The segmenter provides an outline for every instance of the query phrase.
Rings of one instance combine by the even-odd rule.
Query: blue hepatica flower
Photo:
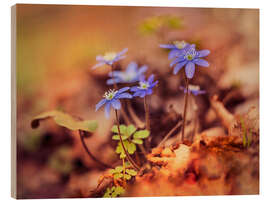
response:
[[[185,66],[185,72],[188,79],[189,79],[193,78],[195,71],[195,65],[198,65],[204,67],[208,67],[209,65],[209,63],[205,60],[201,58],[207,56],[210,52],[211,51],[207,50],[196,51],[194,43],[193,45],[186,46],[183,50],[177,52],[180,53],[175,57],[174,61],[170,64],[170,68],[174,66],[173,74],[177,74],[181,68]]]
[[[131,99],[132,97],[132,95],[128,93],[125,92],[130,89],[129,87],[125,87],[118,90],[119,91],[115,90],[110,90],[105,93],[103,97],[104,97],[96,106],[96,112],[101,106],[105,105],[105,114],[106,118],[109,118],[110,114],[111,107],[117,110],[119,110],[121,107],[120,99],[126,98]]]
[[[147,66],[145,65],[139,68],[138,67],[137,63],[133,62],[131,62],[128,66],[126,70],[127,71],[114,71],[109,73],[109,76],[113,78],[107,80],[107,84],[110,85],[116,83],[133,83],[139,81],[139,80],[143,75],[146,71],[147,70]]]
[[[204,90],[200,90],[200,86],[194,85],[189,85],[189,94],[191,93],[196,96],[201,94],[205,94],[207,92]],[[180,89],[184,91],[185,95],[187,92],[187,91],[185,87],[181,86],[180,85]]]
[[[153,91],[152,92],[152,88],[156,86],[158,82],[159,81],[155,81],[154,83],[154,76],[153,74],[148,78],[148,80],[143,79],[145,78],[141,78],[139,82],[139,86],[135,86],[130,89],[132,92],[136,92],[132,95],[135,97],[138,96],[142,98],[146,96],[147,95],[151,95]]]
[[[174,41],[173,44],[161,44],[160,46],[161,48],[170,49],[171,51],[170,50],[168,58],[171,59],[172,59],[180,55],[181,55],[181,51],[183,51],[188,45],[189,47],[189,44],[183,40],[181,41]]]
[[[120,52],[119,53],[113,52],[109,52],[105,53],[102,57],[102,55],[98,55],[96,58],[96,60],[100,63],[98,63],[92,67],[92,69],[96,69],[98,67],[102,66],[106,64],[111,66],[111,65],[117,61],[121,60],[121,59],[125,58],[124,54],[126,53],[128,49],[126,48],[124,49]]]

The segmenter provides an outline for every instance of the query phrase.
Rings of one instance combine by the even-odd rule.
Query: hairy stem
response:
[[[127,158],[130,163],[132,164],[135,169],[139,171],[140,169],[140,168],[130,156],[125,148],[122,138],[122,136],[120,132],[120,125],[117,111],[116,109],[115,112],[117,124],[118,131],[120,139],[120,142]]]
[[[101,166],[106,169],[107,168],[113,168],[113,167],[105,163],[104,163],[97,158],[91,153],[86,144],[84,138],[85,140],[85,136],[84,131],[80,130],[79,130],[80,138],[81,142],[83,146],[83,147],[91,159],[98,163]]]
[[[180,136],[180,140],[183,142],[184,141],[185,131],[186,118],[187,112],[188,101],[189,91],[189,80],[190,79],[186,78],[186,86],[185,101],[184,107],[183,120],[182,135],[180,133],[181,138]]]
[[[149,110],[149,106],[147,102],[147,96],[145,96],[144,99],[144,104],[145,112],[145,116],[146,128],[149,132],[150,130],[150,119]]]

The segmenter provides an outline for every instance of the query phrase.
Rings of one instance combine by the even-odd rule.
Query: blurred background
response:
[[[110,88],[106,84],[107,76],[110,70],[105,66],[92,71],[91,67],[96,64],[95,56],[110,51],[120,51],[124,48],[128,48],[127,57],[117,64],[117,69],[124,69],[131,61],[148,65],[147,75],[155,73],[160,84],[151,98],[150,108],[153,116],[169,112],[172,105],[177,116],[182,112],[183,100],[183,95],[178,88],[183,83],[181,74],[174,76],[170,68],[166,50],[160,49],[158,44],[166,44],[176,40],[184,40],[191,43],[195,43],[198,49],[209,49],[211,53],[206,60],[211,64],[209,68],[197,68],[192,82],[199,85],[209,93],[201,99],[199,103],[202,109],[200,115],[203,130],[213,125],[218,125],[211,120],[208,96],[218,94],[227,108],[233,113],[244,113],[252,106],[259,107],[259,9],[187,8],[88,6],[42,5],[16,5],[17,23],[16,60],[17,76],[17,191],[19,198],[46,198],[69,197],[84,197],[96,187],[98,178],[104,173],[87,155],[81,146],[77,132],[71,132],[57,126],[51,121],[43,122],[40,128],[34,130],[30,128],[31,119],[42,112],[55,109],[62,110],[72,115],[79,116],[85,119],[96,119],[101,127],[87,140],[87,146],[105,162],[111,162],[118,160],[110,140],[110,129],[113,123],[113,115],[109,120],[105,119],[103,110],[95,112],[95,104],[99,101],[106,90]],[[143,120],[143,104],[138,101],[133,104],[135,110],[140,111],[139,115]],[[156,132],[157,136],[163,133]]]

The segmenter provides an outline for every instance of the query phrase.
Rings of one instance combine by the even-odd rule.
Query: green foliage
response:
[[[125,180],[130,180],[132,176],[136,176],[137,174],[137,172],[135,170],[131,169],[125,169],[125,173],[124,171],[124,167],[122,166],[118,166],[116,167],[114,168],[116,169],[111,169],[110,168],[109,173],[113,175],[114,179],[118,179],[123,178]],[[125,165],[125,168],[128,167],[127,162]]]
[[[82,130],[88,132],[93,132],[97,129],[98,123],[97,125],[97,121],[93,120],[85,120],[83,121],[76,119],[73,117],[63,112],[54,110],[55,111],[50,111],[40,114],[33,119],[31,123],[32,128],[36,128],[39,126],[39,122],[42,120],[46,119],[53,118],[57,125],[67,128],[70,130]]]
[[[142,130],[136,131],[137,130],[135,126],[133,125],[124,126],[126,125],[120,125],[120,131],[125,149],[126,149],[129,154],[134,154],[134,153],[136,150],[136,144],[143,144],[143,139],[147,138],[149,136],[150,132],[146,130]],[[119,154],[120,154],[120,158],[122,159],[126,157],[124,150],[122,147],[121,142],[118,142],[118,144],[116,148],[116,153]],[[113,140],[120,140],[120,137],[118,133],[118,129],[116,125],[115,124],[112,128],[112,132],[118,134],[114,134],[112,137]]]
[[[175,16],[169,15],[164,15],[160,16],[154,16],[146,19],[139,25],[139,29],[140,33],[145,34],[153,34],[157,32],[163,27],[165,27],[171,29],[182,29],[183,27],[183,23],[181,18]]]
[[[134,153],[136,150],[136,145],[133,143],[127,140],[124,140],[123,143],[125,148],[129,154],[134,154]],[[116,153],[119,154],[120,154],[120,158],[122,159],[126,157],[126,155],[121,143],[122,142],[118,142],[117,148],[116,149]]]
[[[118,196],[122,195],[125,191],[123,187],[119,186],[114,186],[110,188],[107,188],[105,194],[104,193],[103,197],[108,198],[118,197]]]

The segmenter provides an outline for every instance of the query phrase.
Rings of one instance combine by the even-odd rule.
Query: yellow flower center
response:
[[[109,52],[105,53],[105,55],[103,57],[104,59],[109,61],[114,59],[117,55],[115,52]]]
[[[150,85],[146,82],[140,82],[140,89],[147,89],[149,86]]]
[[[188,56],[187,54],[187,60],[192,60],[193,59],[193,55],[189,54]]]
[[[108,100],[112,100],[117,92],[117,91],[113,89],[113,90],[110,89],[109,91],[105,92],[104,96],[103,97]]]

